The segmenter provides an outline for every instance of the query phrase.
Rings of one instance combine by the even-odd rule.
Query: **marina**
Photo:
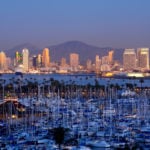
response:
[[[48,150],[46,149],[54,150],[60,148],[66,150],[75,150],[112,149],[126,149],[124,148],[132,149],[137,148],[146,149],[150,148],[150,99],[149,79],[130,79],[101,78],[91,75],[59,75],[55,74],[45,75],[29,75],[17,76],[13,74],[8,75],[2,75],[0,81],[0,89],[1,93],[0,97],[0,145],[1,149],[16,150],[29,149]],[[62,141],[60,141],[56,138],[63,136]]]
[[[35,0],[1,0],[0,3],[0,71],[0,150],[150,150],[150,41],[150,0],[93,0]]]

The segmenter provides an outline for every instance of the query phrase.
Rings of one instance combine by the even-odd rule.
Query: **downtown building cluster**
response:
[[[144,71],[149,70],[150,66],[149,61],[149,48],[138,48],[137,51],[134,49],[125,49],[125,50],[123,54],[123,66],[124,70],[129,71],[137,70],[142,71]]]
[[[59,62],[55,62],[51,60],[50,50],[48,48],[44,48],[41,53],[41,54],[30,56],[30,52],[27,48],[23,48],[22,52],[15,51],[15,58],[8,58],[4,52],[0,52],[0,71],[5,73],[9,72],[13,72],[34,73],[49,73],[53,72],[60,73],[81,72],[94,72],[98,74],[105,72],[122,71],[131,71],[135,70],[142,71],[149,70],[149,48],[138,48],[136,52],[135,49],[125,49],[123,55],[123,64],[118,63],[114,58],[114,51],[110,50],[106,56],[101,56],[97,55],[95,56],[95,60],[93,61],[89,59],[87,60],[85,65],[81,65],[80,62],[80,58],[79,54],[75,53],[70,53],[69,57],[69,61],[67,63],[67,58],[62,57],[60,61]]]
[[[69,57],[69,61],[67,63],[67,58],[62,57],[60,61],[58,62],[51,61],[51,58],[50,51],[48,48],[44,48],[41,53],[41,54],[30,56],[29,50],[26,48],[24,48],[21,53],[17,51],[15,52],[15,56],[14,58],[10,58],[6,56],[6,55],[4,52],[0,52],[0,71],[5,73],[10,72],[14,72],[33,73],[48,73],[53,72],[60,73],[79,72],[83,71],[86,72],[94,72],[98,73],[102,71],[110,71],[112,67],[114,61],[113,59],[114,51],[110,51],[108,54],[108,56],[102,56],[101,59],[99,55],[98,55],[95,56],[95,61],[93,61],[89,59],[87,60],[85,65],[81,65],[80,62],[80,58],[79,54],[75,53],[70,53]]]

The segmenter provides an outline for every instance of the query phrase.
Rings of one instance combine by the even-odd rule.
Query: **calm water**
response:
[[[43,82],[43,80],[50,80],[52,78],[59,81],[64,81],[65,83],[69,83],[74,82],[76,84],[84,85],[89,84],[95,85],[95,80],[97,80],[100,85],[114,84],[125,85],[127,83],[135,84],[140,87],[141,86],[140,79],[125,79],[107,78],[99,78],[94,75],[90,74],[71,75],[53,74],[24,74],[22,78],[24,79],[33,80],[33,81],[35,80],[40,83],[41,82]],[[7,83],[8,82],[14,77],[14,78],[18,78],[18,76],[14,74],[2,74],[0,77],[0,79],[5,79]],[[143,77],[144,82],[142,84],[143,87],[150,87],[150,79],[145,78],[145,80]]]

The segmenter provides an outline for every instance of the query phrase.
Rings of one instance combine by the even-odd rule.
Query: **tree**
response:
[[[61,145],[64,143],[65,137],[67,134],[69,130],[70,129],[65,128],[60,126],[61,127],[54,128],[52,129],[52,133],[53,139],[54,139],[56,144],[58,144],[59,148],[60,149],[61,149]]]
[[[6,80],[4,79],[0,79],[0,85],[2,88],[2,99],[4,99],[5,93],[4,95],[5,90],[5,86]]]
[[[99,86],[99,82],[96,78],[95,80],[95,85],[96,89],[98,89],[100,85]]]
[[[142,89],[142,85],[144,82],[143,78],[142,80],[141,78],[139,81],[141,84],[141,91]]]

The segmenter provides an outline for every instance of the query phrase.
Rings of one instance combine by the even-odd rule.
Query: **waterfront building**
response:
[[[102,72],[106,72],[111,70],[110,67],[110,65],[108,64],[102,64],[101,66],[101,70]]]
[[[62,74],[68,73],[68,71],[70,68],[71,67],[67,64],[66,59],[67,58],[62,57],[61,59],[60,66],[57,65],[58,67],[56,67],[60,69],[56,71],[59,73],[63,73]],[[56,66],[56,65],[55,65],[55,66]]]
[[[50,66],[50,60],[49,49],[48,48],[44,48],[42,54],[42,66],[46,68]]]
[[[43,55],[39,54],[37,56],[37,66],[39,69],[42,65],[42,56]]]
[[[77,71],[79,66],[79,54],[75,53],[71,53],[70,56],[70,66],[72,71]]]
[[[63,57],[62,59],[61,57],[61,65],[60,63],[61,67],[65,67],[67,65],[66,60],[67,59]]]
[[[139,69],[144,70],[148,70],[149,68],[149,48],[138,48],[137,51],[137,64]]]
[[[113,64],[114,58],[114,51],[112,50],[108,52],[108,60],[109,64]]]
[[[127,71],[131,70],[134,70],[136,67],[136,56],[135,49],[125,49],[123,55],[123,64],[124,70],[129,70]]]
[[[15,53],[15,59],[14,66],[17,66],[23,63],[23,58],[22,53],[18,52],[17,50]]]
[[[0,53],[0,70],[4,70],[3,71],[7,68],[6,59],[6,55],[2,50]]]
[[[101,60],[99,56],[100,55],[96,55],[95,60],[95,72],[98,73],[100,72],[101,64]]]
[[[29,50],[26,48],[25,48],[22,50],[23,62],[24,71],[27,72],[29,71]]]
[[[109,57],[107,56],[103,56],[102,59],[102,64],[109,64]]]
[[[12,59],[10,57],[6,57],[6,63],[7,69],[10,69],[14,68],[13,67]],[[10,71],[11,70],[9,70],[9,71]]]
[[[35,54],[32,58],[32,67],[35,69],[37,69],[38,65],[37,64],[37,56]]]
[[[86,67],[88,71],[91,71],[92,69],[92,62],[89,58],[86,63]]]

